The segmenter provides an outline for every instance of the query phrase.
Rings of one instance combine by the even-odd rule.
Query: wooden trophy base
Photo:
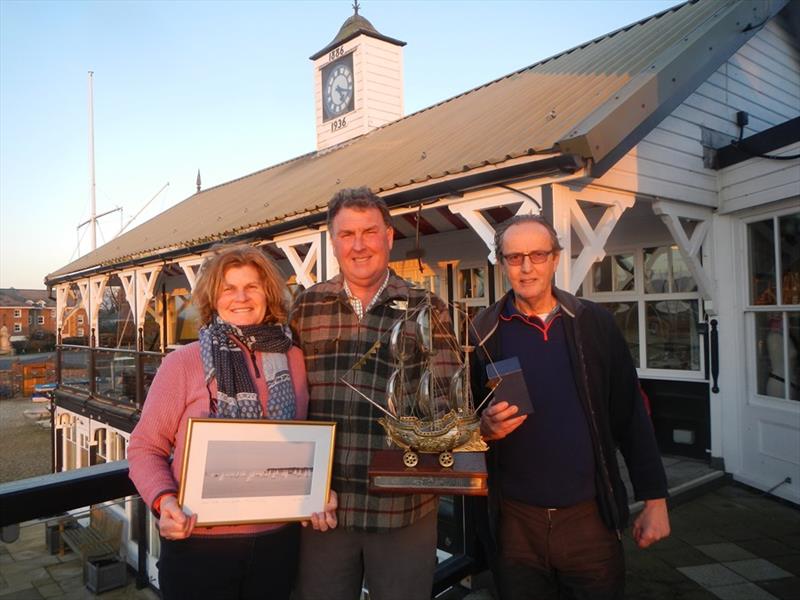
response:
[[[439,455],[435,453],[419,453],[419,463],[413,467],[406,467],[403,462],[403,450],[381,450],[373,452],[369,472],[369,490],[374,493],[428,493],[442,495],[469,495],[484,496],[488,494],[486,466],[484,452],[453,452],[454,463],[452,467],[443,467],[438,463]]]

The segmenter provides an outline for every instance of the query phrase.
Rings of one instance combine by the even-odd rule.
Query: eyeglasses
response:
[[[549,256],[554,253],[554,249],[549,251],[533,251],[526,253],[511,253],[502,255],[505,262],[511,266],[521,266],[523,263],[526,257],[530,259],[531,263],[536,264],[541,264],[547,261]]]

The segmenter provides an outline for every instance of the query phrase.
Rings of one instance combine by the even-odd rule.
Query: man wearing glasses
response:
[[[621,535],[628,519],[628,502],[617,464],[616,448],[620,449],[630,472],[636,499],[644,501],[644,508],[633,523],[632,536],[642,549],[669,535],[666,478],[629,349],[611,314],[601,307],[554,287],[553,280],[562,250],[555,230],[543,217],[521,214],[504,223],[495,234],[496,257],[513,288],[498,302],[482,311],[473,321],[475,353],[473,376],[475,397],[486,396],[487,372],[499,360],[517,358],[525,383],[520,394],[529,396],[530,403],[511,397],[507,401],[495,399],[482,413],[481,433],[489,443],[490,529],[497,544],[492,566],[502,599],[565,597],[592,598],[623,598],[625,571]]]

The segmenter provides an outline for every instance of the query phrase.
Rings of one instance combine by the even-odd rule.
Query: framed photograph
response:
[[[309,519],[312,513],[323,511],[329,495],[334,445],[335,422],[204,419],[189,418],[178,501],[182,506],[198,516],[197,525],[204,526],[293,521]]]

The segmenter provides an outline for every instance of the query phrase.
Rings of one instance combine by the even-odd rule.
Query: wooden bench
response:
[[[81,556],[84,578],[88,561],[118,556],[122,541],[123,521],[109,510],[99,507],[92,507],[90,511],[90,522],[88,527],[77,527],[66,529],[60,529],[61,541]]]

